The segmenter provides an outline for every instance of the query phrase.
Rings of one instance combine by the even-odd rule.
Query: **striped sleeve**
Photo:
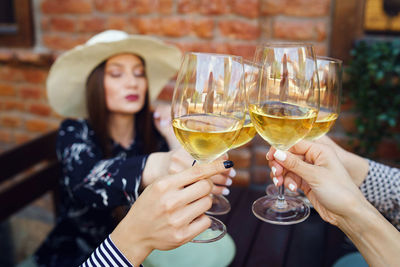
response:
[[[115,267],[113,266],[120,267],[134,267],[114,244],[109,235],[103,242],[80,267],[98,267],[109,266]]]

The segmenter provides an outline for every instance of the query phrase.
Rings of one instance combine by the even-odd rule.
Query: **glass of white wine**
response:
[[[316,71],[316,59],[313,46],[309,44],[295,43],[282,43],[278,44],[267,44],[257,47],[255,55],[254,62],[260,65],[260,71],[256,86],[246,92],[249,113],[254,126],[260,136],[277,149],[285,151],[308,135],[317,117],[319,109],[319,82],[314,80]],[[278,195],[267,195],[258,199],[253,203],[252,210],[256,217],[264,221],[275,224],[286,225],[302,222],[309,216],[310,208],[300,199],[284,195],[284,188],[280,185]]]
[[[342,88],[342,61],[338,59],[327,57],[317,56],[317,74],[319,78],[320,98],[320,109],[316,121],[311,130],[305,138],[306,139],[311,141],[319,138],[328,133],[335,123],[339,115],[340,111]],[[268,186],[266,191],[268,195],[274,195],[278,194],[278,189],[272,184]],[[300,196],[304,197],[303,193],[293,192],[289,191],[292,196],[300,195]],[[315,76],[316,81],[317,76]]]
[[[192,156],[195,160],[201,163],[210,162],[216,159],[228,151],[236,139],[245,119],[245,97],[242,58],[237,56],[189,52],[185,54],[178,75],[172,101],[172,123],[175,135],[182,145]],[[204,243],[216,241],[225,235],[226,229],[223,223],[217,219],[210,216],[212,223],[210,228],[195,238],[192,242]],[[228,213],[230,209],[229,201],[221,195],[213,195],[213,205],[207,213],[216,215]]]
[[[240,147],[250,142],[254,137],[257,133],[250,118],[247,108],[245,105],[245,120],[243,126],[240,131],[236,139],[232,145],[230,149],[235,149]],[[244,70],[244,83],[246,88],[249,88],[249,90],[256,85],[256,80],[258,76],[259,70],[259,66],[252,62],[247,60],[243,60]]]

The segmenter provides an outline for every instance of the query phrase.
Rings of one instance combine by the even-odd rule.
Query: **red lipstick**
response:
[[[125,98],[126,100],[131,101],[136,101],[140,98],[139,97],[138,95],[131,94],[133,95],[127,95]]]

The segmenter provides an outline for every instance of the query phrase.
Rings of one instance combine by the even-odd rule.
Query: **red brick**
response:
[[[39,53],[32,50],[18,50],[16,53],[16,57],[20,62],[27,63],[38,64],[47,63],[45,64],[52,62],[52,58],[51,60],[52,55],[48,53]],[[48,71],[47,68],[46,71]]]
[[[231,54],[242,56],[244,58],[249,60],[253,60],[255,50],[256,46],[255,44],[244,43],[242,44],[229,44],[229,49]]]
[[[84,36],[74,37],[61,35],[53,34],[46,34],[46,33],[42,35],[43,40],[43,44],[47,47],[51,49],[60,50],[67,50],[72,48],[80,44],[82,44],[86,42],[90,37],[91,36],[82,37]]]
[[[41,5],[41,9],[43,13],[48,14],[69,14],[67,13],[76,14],[84,14],[91,13],[92,11],[92,7],[91,0],[44,0]]]
[[[16,110],[23,111],[25,106],[24,103],[19,100],[7,100],[2,103],[2,109],[7,111]]]
[[[50,28],[52,31],[69,32],[74,32],[75,30],[75,20],[77,20],[72,18],[58,17],[52,17],[50,21]]]
[[[24,133],[16,133],[15,132],[14,137],[16,144],[22,144],[27,142],[33,139],[34,137],[28,134]]]
[[[95,0],[95,8],[99,11],[103,12],[118,13],[126,13],[133,12],[135,8],[135,0]]]
[[[3,115],[1,118],[1,125],[5,127],[14,128],[19,127],[22,123],[22,119],[20,117],[13,115]]]
[[[15,89],[12,85],[4,84],[0,84],[0,96],[15,96],[16,94]]]
[[[39,99],[45,96],[43,94],[43,89],[39,87],[23,87],[19,89],[20,97],[23,99]]]
[[[34,83],[38,84],[41,83],[44,84],[47,78],[48,70],[36,69],[32,68],[28,68],[22,70],[23,77],[26,82]]]
[[[299,17],[324,16],[328,16],[331,2],[330,0],[285,0],[287,1],[283,1],[286,5],[284,9],[284,14],[288,15],[301,16]]]
[[[161,32],[161,26],[160,28],[161,19],[159,18],[146,18],[142,17],[144,18],[131,19],[131,23],[136,26],[137,29],[140,34],[160,34]]]
[[[247,148],[240,148],[238,149],[230,150],[228,154],[229,154],[229,159],[233,161],[236,169],[243,168],[249,168],[251,165],[251,153],[249,149]]]
[[[174,37],[181,37],[188,34],[191,28],[191,22],[182,18],[176,17],[167,17],[169,18],[165,18],[161,19],[161,30],[164,35]]]
[[[315,39],[314,34],[315,23],[311,21],[292,20],[280,19],[276,19],[273,23],[273,31],[274,35],[273,37],[278,39],[293,40],[301,41],[302,40],[311,40]]]
[[[250,23],[242,21],[236,20],[225,20],[219,22],[219,29],[222,35],[228,37],[236,39],[251,40],[257,40],[260,35],[260,27],[258,24],[254,26],[254,23]]]
[[[157,99],[160,100],[170,101],[172,100],[173,92],[175,84],[175,83],[173,80],[166,85],[160,93]]]
[[[38,119],[29,119],[31,120],[27,120],[25,124],[26,129],[31,132],[38,132],[43,133],[48,131],[48,122],[44,120]]]
[[[327,35],[327,25],[326,23],[321,21],[322,22],[317,22],[315,29],[316,29],[316,40],[318,41],[322,41],[326,39]]]
[[[106,29],[105,24],[106,22],[104,18],[96,17],[86,17],[88,18],[83,18],[79,20],[77,24],[77,28],[79,32],[100,32]]]
[[[51,29],[50,18],[48,17],[42,17],[40,21],[40,26],[42,31],[47,31]]]
[[[12,141],[12,136],[9,130],[7,130],[1,129],[0,132],[0,142],[4,142],[9,143]]]
[[[259,0],[234,0],[233,5],[233,12],[240,15],[251,18],[257,18],[259,15],[260,9],[260,5]]]
[[[273,19],[269,17],[263,17],[259,19],[261,27],[261,38],[264,40],[268,40],[272,38],[272,33],[273,35],[272,28],[272,23]]]
[[[200,5],[199,7],[200,13],[208,15],[213,15],[226,14],[230,13],[230,0],[215,0],[211,1],[207,0],[200,0]]]
[[[199,3],[198,1],[186,0],[178,0],[177,7],[179,13],[197,13],[199,9]]]
[[[236,176],[232,179],[233,183],[233,185],[238,186],[246,187],[249,186],[250,182],[250,172],[247,170],[236,170]]]
[[[23,81],[23,77],[21,69],[20,69],[16,67],[9,67],[3,66],[5,67],[0,67],[0,81]]]
[[[263,0],[261,6],[261,13],[264,15],[280,15],[278,14],[287,15],[305,17],[325,16],[329,15],[329,10],[330,0],[278,0],[280,1],[274,0]]]
[[[173,0],[159,0],[158,3],[158,12],[162,14],[171,14],[173,10]]]
[[[153,13],[157,12],[163,14],[172,14],[173,2],[172,0],[136,0],[135,4],[136,8],[136,12],[139,14],[146,14]]]
[[[31,104],[29,107],[29,111],[33,114],[43,116],[49,116],[51,114],[52,110],[47,104],[42,104],[38,103],[36,104]]]
[[[198,20],[193,23],[193,30],[198,37],[203,38],[212,38],[214,34],[213,34],[215,23],[213,19],[205,18]]]
[[[318,44],[314,44],[314,47],[316,55],[321,56],[326,56],[327,54],[327,44],[323,43],[316,43]]]
[[[128,20],[126,18],[115,16],[109,16],[107,19],[107,28],[109,29],[126,30],[124,31],[128,30],[129,26]]]

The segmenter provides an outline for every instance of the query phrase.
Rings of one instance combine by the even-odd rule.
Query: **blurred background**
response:
[[[107,29],[123,30],[129,33],[152,35],[176,45],[183,51],[192,51],[236,54],[251,60],[257,44],[269,41],[302,41],[314,43],[317,54],[342,59],[345,67],[343,91],[343,103],[339,119],[329,135],[346,148],[394,166],[400,165],[400,44],[400,0],[148,0],[0,0],[0,153],[4,153],[46,133],[57,129],[62,118],[53,112],[47,103],[45,85],[49,67],[62,52],[86,41],[93,35]],[[3,256],[0,266],[10,266],[30,255],[41,242],[52,226],[54,217],[52,198],[49,193],[1,223],[0,250]],[[265,156],[267,149],[264,141],[257,137],[249,145],[230,152],[230,157],[234,162],[238,174],[234,181],[235,185],[265,188],[267,172]],[[159,102],[170,102],[174,85],[173,79],[158,97]],[[21,180],[17,177],[0,183],[0,193]]]

